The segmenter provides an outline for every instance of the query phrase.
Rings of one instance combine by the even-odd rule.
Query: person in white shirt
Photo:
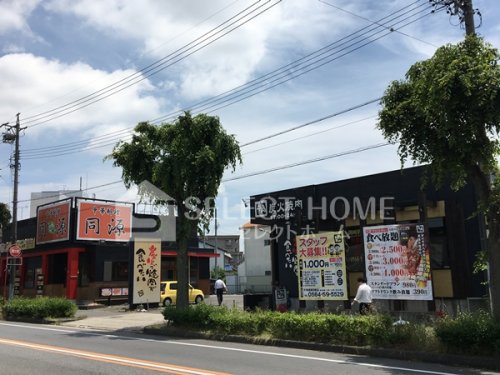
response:
[[[220,278],[219,278],[215,281],[214,288],[216,293],[219,306],[221,306],[221,305],[223,301],[223,295],[224,291],[227,291],[227,289],[226,285],[222,279]]]
[[[361,315],[365,315],[370,312],[371,308],[372,300],[372,292],[371,288],[367,283],[367,279],[361,276],[358,280],[358,287],[356,295],[351,305],[353,305],[356,301],[359,305],[359,311]]]

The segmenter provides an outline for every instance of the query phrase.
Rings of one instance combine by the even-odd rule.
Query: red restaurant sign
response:
[[[61,201],[38,207],[37,212],[37,228],[36,243],[41,244],[69,240],[70,217],[71,199]]]
[[[77,203],[78,215],[76,240],[113,241],[129,241],[131,237],[133,204],[129,203],[108,202],[102,201],[77,199]]]

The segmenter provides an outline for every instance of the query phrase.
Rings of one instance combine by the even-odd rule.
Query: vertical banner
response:
[[[161,261],[161,239],[155,239],[151,240],[145,239],[134,239],[133,259],[132,304],[160,303],[160,283]]]
[[[337,232],[328,232],[317,234],[302,235],[296,237],[298,264],[299,264],[298,275],[299,299],[304,300],[346,300],[347,296],[345,254],[344,240],[343,231]]]
[[[373,299],[426,300],[433,300],[429,247],[428,240],[425,236],[424,226],[419,224],[400,224],[392,225],[367,227],[363,228],[365,251],[365,259],[367,280],[372,289]]]

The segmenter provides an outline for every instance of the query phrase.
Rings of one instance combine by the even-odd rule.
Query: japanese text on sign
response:
[[[344,238],[342,232],[327,232],[329,233],[313,234],[296,237],[298,262],[299,298],[303,300],[343,300],[347,299]]]
[[[428,242],[425,237],[424,225],[412,224],[382,226],[368,227],[363,228],[365,247],[365,257],[366,271],[368,282],[372,288],[372,295],[376,299],[432,300],[432,285],[430,265],[430,258]]]

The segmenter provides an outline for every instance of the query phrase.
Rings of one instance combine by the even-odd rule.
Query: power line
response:
[[[344,114],[353,110],[358,109],[370,104],[377,102],[381,100],[381,98],[377,98],[355,106],[346,109],[329,115],[323,117],[288,129],[269,135],[265,137],[254,140],[241,145],[243,147],[276,137],[283,134],[299,129],[303,128],[310,125],[323,121],[327,119],[335,117],[339,115]]]
[[[220,180],[223,182],[228,182],[242,179],[256,176],[299,166],[335,158],[351,154],[353,154],[390,145],[390,143],[380,143],[368,146],[367,146],[338,153],[320,157],[315,158],[300,162],[293,163],[260,171],[253,172],[246,174],[234,177]],[[123,182],[122,180],[118,180],[83,189],[80,191],[87,191],[118,184]],[[58,193],[57,195],[40,197],[40,198],[20,200],[17,202],[21,203],[45,199],[50,198],[59,198],[60,196]]]
[[[158,118],[151,120],[151,122],[156,123],[174,118],[185,110],[198,111],[214,111],[248,98],[257,94],[275,87],[340,58],[381,38],[392,33],[386,31],[386,27],[375,25],[364,27],[354,32],[292,62],[274,70],[258,78],[206,100],[201,101],[182,110],[179,110]],[[406,7],[400,9],[380,19],[379,23],[383,21],[386,23],[393,22],[397,22],[391,26],[394,27],[432,8],[430,5],[423,3],[410,9]],[[386,33],[375,40],[369,40],[382,32]],[[406,26],[413,22],[408,22],[399,28]],[[370,41],[359,46],[359,44],[364,42],[368,40]],[[421,1],[417,0],[413,5]]]
[[[422,43],[427,44],[436,48],[438,48],[438,46],[408,34],[398,30],[390,28],[381,24],[378,22],[362,16],[353,12],[347,10],[330,3],[322,0],[317,0],[320,2],[324,4],[354,16],[369,22],[373,24],[376,24],[387,28],[388,30],[396,32],[400,34],[418,41]]]
[[[235,0],[228,5],[227,5],[213,13],[196,24],[192,27],[181,32],[171,38],[165,42],[155,47],[143,52],[141,55],[145,55],[157,50],[162,47],[170,43],[176,39],[180,36],[190,31],[195,29],[202,24],[206,22],[227,9],[228,9],[240,0]],[[83,87],[73,90],[65,94],[59,96],[49,101],[31,108],[32,109],[38,108],[51,103],[55,102],[60,99],[67,97],[71,94],[80,91],[84,88]],[[134,64],[138,60],[134,61],[132,59],[131,63]],[[48,113],[43,111],[41,114]],[[34,115],[29,118],[38,116]],[[59,109],[60,107],[54,108]],[[26,121],[28,118],[25,118]]]
[[[307,160],[302,162],[298,162],[268,169],[262,171],[254,172],[235,177],[221,180],[223,182],[227,182],[241,179],[255,176],[269,173],[286,169],[298,166],[300,166],[338,157],[361,152],[390,145],[392,143],[380,143],[356,149],[330,155]]]
[[[210,31],[169,55],[126,77],[93,93],[54,109],[24,119],[24,123],[30,124],[29,127],[38,126],[82,109],[111,96],[156,74],[202,49],[249,22],[258,16],[279,4],[282,0],[278,0],[273,4],[261,10],[265,5],[274,0],[269,0],[252,10],[251,8],[262,0],[259,0],[241,12],[227,20]],[[236,21],[232,21],[235,17]]]
[[[288,129],[267,136],[241,145],[240,147],[244,147],[270,139],[308,126],[355,110],[376,102],[382,98],[378,98],[342,110],[322,117]],[[71,148],[67,149],[58,148],[54,153],[51,149],[45,149],[41,151],[28,153],[27,156],[23,156],[23,159],[28,160],[44,158],[56,157],[70,154],[75,152]],[[117,142],[114,141],[110,143],[95,142],[97,144],[90,146],[78,150],[82,151],[105,147]]]
[[[333,130],[359,123],[366,120],[377,117],[376,114],[372,116],[366,117],[358,120],[352,121],[336,126],[316,132],[307,134],[300,137],[295,138],[281,142],[270,145],[257,149],[245,152],[241,155],[245,155],[261,151],[267,149],[290,143],[297,141],[320,134]]]
[[[349,37],[345,37],[304,57],[282,67],[254,80],[250,81],[243,85],[237,87],[217,96],[198,103],[212,103],[219,98],[224,100],[219,102],[224,105],[217,108],[219,109],[235,103],[234,98],[236,98],[233,93],[242,92],[244,93],[237,96],[247,95],[243,98],[237,100],[240,101],[261,92],[269,89],[304,74],[336,59],[354,51],[368,44],[373,42],[381,37],[389,34],[389,32],[384,35],[380,36],[376,40],[369,40],[371,36],[375,35],[380,32],[364,37],[361,41],[366,40],[370,41],[352,50],[325,62],[323,61],[324,57],[325,51],[331,52],[333,46]],[[425,11],[426,9],[415,12],[412,11],[417,10],[423,5],[419,5],[419,6],[409,10],[406,8],[402,8],[388,16],[382,18],[380,22],[389,18],[387,22],[391,22],[405,14],[406,16],[403,20],[399,20],[398,23],[405,21]],[[44,153],[40,154],[30,154],[31,158],[36,158],[37,155],[44,157],[49,157],[65,155],[73,152],[70,150],[75,150],[74,152],[80,152],[81,149],[70,147],[69,148],[64,145],[55,147],[63,147],[65,152],[60,152],[49,154]],[[321,62],[321,65],[317,65],[305,71],[299,71],[290,77],[288,70],[292,68],[296,68],[305,62],[305,63],[309,63],[304,67],[309,68],[313,64]],[[255,90],[245,91],[250,87],[254,86],[263,82],[264,82],[265,88],[257,92],[251,92]],[[268,86],[270,78],[275,78],[271,83],[275,83],[277,75],[279,80],[283,78],[283,72],[289,76],[285,76],[286,80],[276,83],[272,86]],[[82,143],[93,142],[99,137],[80,142]],[[393,15],[406,10],[405,12],[396,17],[390,18]],[[367,28],[366,27],[350,35],[350,36],[354,35]],[[120,133],[127,132],[132,132],[132,130],[119,131]],[[234,100],[228,104],[223,103],[228,100]],[[333,52],[326,56],[331,57],[333,53],[337,53],[338,51]],[[351,47],[360,41],[355,42],[347,47]],[[85,146],[83,150],[94,148]],[[414,12],[409,16],[407,16],[408,12]],[[416,22],[414,20],[401,27],[403,27],[412,22]],[[159,118],[151,121],[154,122],[162,118]],[[54,150],[54,147],[50,147],[50,151]],[[111,137],[113,133],[106,135]],[[103,145],[95,147],[105,147]],[[412,4],[412,5],[418,3],[418,1]],[[107,146],[114,142],[106,144]],[[366,33],[360,34],[365,36]],[[352,37],[349,41],[353,41]],[[316,59],[320,56],[320,60]],[[303,70],[303,67],[298,68]],[[312,56],[314,56],[314,61]]]

